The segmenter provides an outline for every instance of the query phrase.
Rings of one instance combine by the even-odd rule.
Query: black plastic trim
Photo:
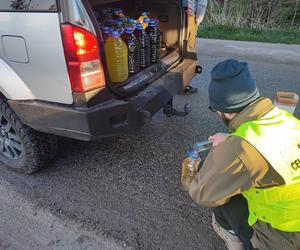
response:
[[[9,100],[8,102],[18,116],[25,124],[34,129],[42,132],[88,141],[111,136],[123,133],[135,132],[145,123],[151,120],[152,116],[171,100],[173,96],[180,93],[183,87],[182,77],[180,72],[174,71],[163,76],[136,95],[126,99],[111,99],[91,107],[83,108],[76,107],[72,105],[66,105],[35,100],[27,101]]]

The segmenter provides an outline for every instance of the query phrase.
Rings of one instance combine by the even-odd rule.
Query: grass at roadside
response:
[[[220,26],[222,25],[215,26],[211,26],[203,25],[199,27],[198,35],[199,37],[215,39],[233,40],[248,41],[264,42],[273,43],[296,44],[300,44],[300,31],[294,30],[285,29],[275,30],[258,30],[251,28],[239,28],[227,26]]]

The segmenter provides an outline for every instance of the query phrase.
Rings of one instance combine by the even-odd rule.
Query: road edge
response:
[[[0,226],[0,249],[10,250],[41,249],[106,249],[111,250],[124,249],[126,248],[121,246],[111,239],[102,236],[96,235],[83,229],[82,227],[71,220],[64,220],[59,218],[49,211],[46,211],[40,208],[37,208],[18,193],[14,191],[10,183],[0,179]]]
[[[231,58],[236,57],[248,59],[258,59],[265,62],[271,61],[277,63],[289,64],[296,65],[300,65],[300,45],[293,45],[269,43],[253,42],[243,41],[221,40],[213,39],[197,38],[197,47],[199,51],[200,55],[218,56]]]

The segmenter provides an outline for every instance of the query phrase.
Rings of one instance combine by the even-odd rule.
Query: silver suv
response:
[[[57,135],[87,141],[134,131],[150,120],[153,115],[164,106],[170,115],[170,104],[174,95],[179,94],[195,75],[197,53],[188,49],[186,37],[186,9],[181,0],[36,0],[0,0],[0,72],[1,76],[0,85],[0,160],[9,167],[24,173],[31,173],[42,167],[55,155],[57,148]],[[99,24],[102,11],[107,7],[121,8],[130,16],[138,17],[142,11],[150,11],[152,17],[158,19],[162,37],[161,60],[136,74],[120,85],[111,84],[107,71],[103,40]]]

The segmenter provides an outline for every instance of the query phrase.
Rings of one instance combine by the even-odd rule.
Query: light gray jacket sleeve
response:
[[[207,0],[196,0],[196,4],[195,17],[197,25],[201,25],[199,24],[203,21],[205,14],[208,2]]]

